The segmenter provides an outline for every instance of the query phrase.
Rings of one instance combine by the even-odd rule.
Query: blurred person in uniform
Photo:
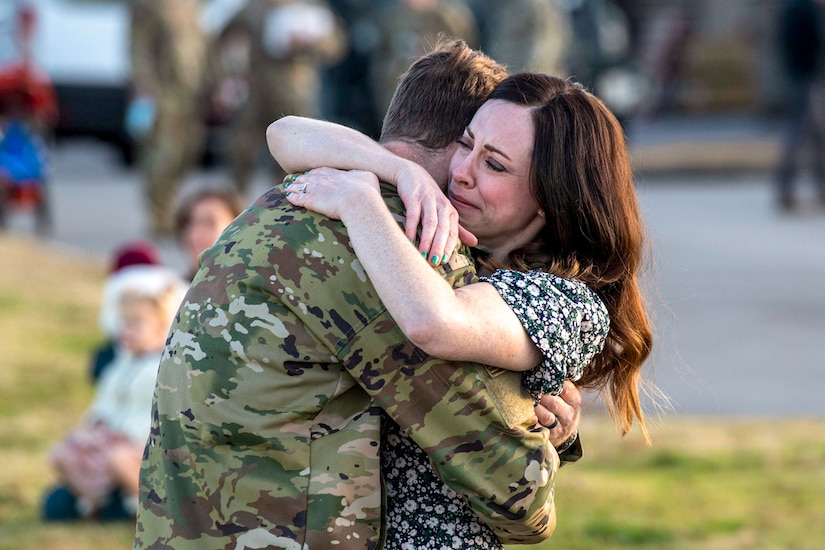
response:
[[[439,36],[462,39],[471,47],[478,47],[478,29],[474,15],[464,0],[394,0],[384,3],[376,13],[376,22],[380,33],[379,40],[372,53],[370,71],[378,112],[382,113],[386,111],[401,76],[409,67],[413,61],[431,50],[438,41]]]
[[[200,253],[210,247],[224,230],[246,207],[246,202],[233,186],[205,186],[182,195],[174,213],[174,226],[176,239],[186,262],[185,278],[191,281],[198,269]]]
[[[194,164],[202,147],[204,130],[202,125],[204,72],[206,49],[206,41],[200,25],[200,0],[132,0],[131,5],[131,51],[134,92],[135,96],[127,114],[127,122],[132,119],[132,128],[141,145],[141,163],[145,178],[145,193],[150,213],[150,228],[153,234],[164,237],[171,234],[171,206],[181,181]]]
[[[803,159],[806,152],[811,155],[813,173],[818,189],[820,203],[825,207],[825,115],[821,104],[825,99],[825,80],[823,70],[823,62],[825,51],[825,9],[823,0],[787,0],[781,11],[779,34],[780,57],[792,86],[790,92],[788,126],[777,176],[777,204],[782,211],[790,211],[796,208],[798,201],[795,190]]]
[[[330,4],[346,26],[347,44],[345,56],[337,64],[324,68],[321,112],[322,118],[355,128],[375,139],[380,135],[381,115],[375,107],[375,99],[369,76],[370,58],[379,38],[379,31],[374,15],[384,0],[331,0]]]
[[[230,128],[228,152],[235,183],[242,194],[246,193],[263,149],[265,131],[269,122],[288,114],[315,116],[320,115],[321,67],[338,61],[344,53],[345,41],[344,28],[327,2],[320,0],[248,0],[223,30],[221,40],[246,41],[248,50],[245,74],[247,85],[247,96]],[[285,174],[278,167],[273,167],[273,178],[279,182]]]
[[[555,75],[566,76],[568,72],[566,61],[571,35],[569,15],[555,0],[512,0],[505,2],[494,0],[474,0],[473,5],[479,24],[481,49],[506,67],[510,73],[522,71],[535,71]]]

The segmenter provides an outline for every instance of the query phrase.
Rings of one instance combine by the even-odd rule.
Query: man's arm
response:
[[[553,478],[560,463],[546,429],[532,429],[536,421],[532,400],[521,384],[519,372],[499,370],[494,377],[484,365],[469,363],[454,363],[432,358],[393,332],[401,332],[387,314],[384,320],[372,324],[353,342],[352,352],[344,358],[344,366],[382,409],[427,453],[439,477],[451,488],[465,497],[472,510],[506,543],[535,543],[550,537],[555,527],[555,510],[553,500]]]

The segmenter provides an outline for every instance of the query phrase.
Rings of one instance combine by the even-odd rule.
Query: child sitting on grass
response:
[[[139,470],[144,447],[149,431],[151,407],[158,366],[169,328],[187,287],[186,283],[166,268],[145,265],[146,277],[140,283],[124,288],[118,299],[120,321],[118,347],[112,363],[104,372],[98,384],[94,399],[80,424],[55,446],[49,459],[61,482],[46,495],[42,518],[47,521],[69,521],[84,518],[104,520],[133,519],[136,511]]]

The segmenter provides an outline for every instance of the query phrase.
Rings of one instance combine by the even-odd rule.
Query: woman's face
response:
[[[495,257],[502,258],[511,250],[528,242],[536,236],[545,223],[536,200],[532,197],[529,176],[535,134],[530,109],[501,100],[493,100],[485,103],[478,111],[459,141],[459,146],[450,163],[451,177],[447,192],[450,200],[459,213],[461,224],[479,238],[479,244],[491,250]]]
[[[199,201],[194,205],[190,214],[189,222],[182,233],[182,243],[191,266],[195,266],[200,253],[211,246],[226,227],[235,217],[222,199],[211,197]]]

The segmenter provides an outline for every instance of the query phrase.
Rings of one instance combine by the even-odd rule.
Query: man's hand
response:
[[[540,424],[550,429],[551,441],[553,445],[557,447],[565,442],[577,431],[580,420],[582,395],[580,390],[570,381],[566,381],[562,391],[558,396],[544,395],[535,410]]]

